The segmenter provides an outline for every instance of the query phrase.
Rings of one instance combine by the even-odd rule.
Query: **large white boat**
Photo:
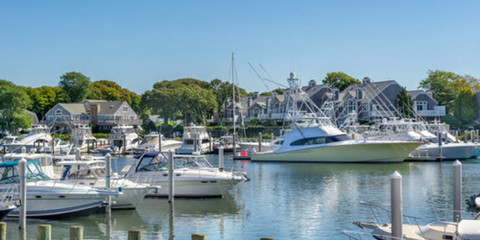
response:
[[[37,161],[41,167],[44,174],[52,179],[58,179],[65,183],[70,183],[74,185],[87,186],[102,190],[106,187],[105,157],[72,155],[56,155],[54,160],[52,154],[32,153],[23,153],[19,154],[8,154],[4,155],[4,161],[10,162],[25,159],[31,161]],[[114,173],[111,177],[110,189],[121,190],[122,194],[117,196],[112,197],[112,209],[135,209],[151,188],[149,184],[141,184],[133,182],[127,179],[118,177],[118,174]]]
[[[96,140],[92,133],[91,127],[87,125],[81,124],[77,124],[73,126],[73,127],[70,141],[72,146],[72,149],[80,149],[81,152],[87,152],[88,150],[89,144],[93,144]]]
[[[110,195],[114,196],[120,194],[119,192],[96,190],[89,186],[82,186],[53,180],[43,173],[39,165],[39,161],[27,161],[27,217],[48,218],[59,218],[76,216],[81,215],[87,215],[91,213],[102,211],[105,198]],[[1,176],[0,183],[0,193],[8,192],[19,184],[19,166],[17,161],[0,163],[0,172]],[[8,216],[14,217],[18,217],[18,210],[14,209]],[[10,196],[10,198],[18,198],[18,190]]]
[[[279,148],[269,152],[251,153],[251,161],[258,161],[291,162],[330,162],[334,163],[343,162],[349,163],[360,162],[388,163],[397,162],[401,162],[416,148],[421,145],[421,142],[403,141],[375,141],[365,139],[361,141],[352,140],[349,136],[337,128],[332,122],[308,97],[298,85],[298,80],[292,72],[289,79],[290,88],[288,99],[291,99],[291,103],[287,106],[288,112],[286,118],[290,123],[291,131],[282,136],[283,142]]]
[[[100,151],[107,152],[122,153],[130,151],[135,147],[137,147],[141,140],[139,134],[135,130],[133,126],[129,125],[116,125],[118,126],[112,127],[111,132],[109,137],[110,145],[110,149],[103,149]]]
[[[175,197],[220,197],[227,193],[233,186],[239,182],[246,180],[245,173],[243,172],[223,171],[218,168],[213,168],[204,156],[196,155],[174,155],[174,178],[175,183],[174,194]],[[168,196],[169,187],[168,186],[168,153],[164,152],[149,152],[137,157],[135,162],[126,173],[125,177],[133,181],[141,183],[148,183],[157,186],[161,186],[161,188],[149,192],[146,196],[164,197]]]
[[[139,154],[150,151],[158,151],[159,149],[159,133],[157,132],[151,132],[142,139],[139,146],[133,148],[132,150],[134,154]],[[182,145],[182,142],[175,140],[170,139],[166,139],[162,133],[161,138],[162,136],[161,143],[161,150],[164,151],[168,151],[172,150],[173,151],[178,148]]]
[[[197,126],[193,125],[193,126],[184,127],[184,131],[182,139],[182,146],[174,151],[178,154],[191,154],[197,152],[201,154],[208,153],[212,151],[212,143],[208,134],[204,126]]]
[[[48,126],[38,125],[39,126],[32,127],[29,133],[21,136],[15,141],[10,143],[6,143],[5,145],[9,152],[21,152],[24,146],[28,152],[33,148],[40,149],[47,146],[52,143],[52,138],[50,134],[50,130]]]

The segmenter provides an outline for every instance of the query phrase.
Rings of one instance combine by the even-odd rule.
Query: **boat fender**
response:
[[[121,187],[119,187],[118,190],[118,192],[122,192],[123,188]]]

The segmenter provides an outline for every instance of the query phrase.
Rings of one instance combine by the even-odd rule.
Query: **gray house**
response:
[[[137,115],[127,102],[123,101],[110,102],[102,100],[86,100],[81,103],[60,103],[56,105],[46,113],[44,123],[52,127],[53,131],[62,133],[71,131],[71,127],[75,124],[89,124],[97,126],[101,130],[108,130],[113,126],[120,124],[126,124],[136,126],[141,125],[141,121]]]

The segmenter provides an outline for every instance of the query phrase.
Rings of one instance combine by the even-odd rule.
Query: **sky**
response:
[[[420,81],[426,78],[428,70],[440,70],[480,77],[480,1],[426,0],[390,0],[280,1],[248,0],[236,1],[220,0],[190,1],[172,0],[150,1],[103,1],[93,0],[71,1],[0,1],[0,78],[25,86],[57,86],[62,74],[72,71],[80,72],[89,77],[91,81],[110,80],[139,94],[151,89],[155,82],[189,77],[209,81],[216,78],[231,81],[231,56],[234,52],[238,85],[250,92],[256,91],[263,92],[281,87],[270,82],[262,82],[249,65],[253,65],[262,76],[285,85],[289,72],[295,72],[305,86],[311,78],[320,83],[327,73],[341,71],[360,80],[368,75],[373,81],[395,80],[408,89],[416,89]],[[261,70],[260,64],[266,71]]]

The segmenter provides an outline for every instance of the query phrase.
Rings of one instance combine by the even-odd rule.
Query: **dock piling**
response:
[[[402,215],[402,176],[396,171],[390,176],[391,188],[391,216],[392,236],[396,239],[401,239],[403,235],[402,230],[403,230],[402,221],[403,216]]]
[[[170,150],[169,149],[168,156],[168,173],[169,189],[168,202],[171,203],[174,201],[174,161],[173,152]]]
[[[207,238],[205,234],[192,234],[192,238],[190,239],[195,240],[206,240]]]
[[[475,136],[474,138],[475,132],[475,130],[471,130],[470,133],[471,138],[471,142],[474,143],[475,141]]]
[[[161,148],[162,142],[162,135],[160,131],[159,130],[158,136],[159,134],[159,142],[158,140],[159,144],[159,152],[163,151],[162,150],[162,146]]]
[[[51,225],[38,225],[37,230],[37,240],[51,240]]]
[[[83,227],[81,226],[74,226],[70,227],[70,240],[83,240]]]
[[[7,224],[4,222],[0,222],[0,240],[6,240],[6,230]]]
[[[220,146],[218,150],[218,156],[219,166],[219,170],[222,171],[224,170],[224,147]]]
[[[20,202],[21,206],[19,208],[19,229],[26,229],[26,216],[27,200],[26,169],[26,161],[23,157],[19,162],[19,166],[20,188]]]
[[[441,161],[443,157],[442,140],[442,133],[440,132],[438,132],[438,158],[437,160]]]
[[[106,190],[110,190],[111,182],[111,156],[108,152],[105,156],[105,164],[106,174],[105,178],[106,186]],[[111,195],[108,195],[107,198],[107,202],[106,211],[107,213],[111,213],[111,206],[112,202],[111,199]]]
[[[258,134],[258,152],[261,152],[262,150],[262,134],[260,131]]]
[[[462,202],[462,195],[461,197],[462,191],[462,164],[460,161],[456,160],[453,164],[454,172],[454,191],[453,189],[454,195],[454,200],[453,207],[454,211],[453,220],[455,222],[460,222],[461,218]]]
[[[141,240],[142,238],[142,234],[141,230],[129,230],[128,233],[128,240]]]

